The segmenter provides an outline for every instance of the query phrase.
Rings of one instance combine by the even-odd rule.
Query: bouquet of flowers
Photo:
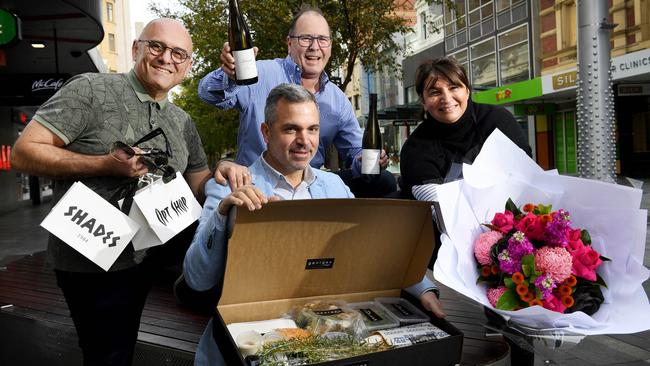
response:
[[[473,164],[463,166],[463,179],[435,186],[439,208],[436,213],[442,233],[440,249],[434,267],[434,276],[437,281],[494,311],[510,323],[536,329],[552,329],[584,335],[633,333],[650,329],[650,304],[642,283],[650,277],[650,271],[643,265],[647,225],[647,211],[640,209],[642,190],[588,179],[560,175],[553,171],[544,171],[518,147],[497,129],[487,139]],[[475,248],[480,235],[491,236],[494,244],[482,243],[491,250]],[[514,203],[503,209],[503,204],[509,199],[522,205],[528,202],[544,203],[536,206],[525,205],[518,211]],[[519,242],[507,254],[520,260],[507,263],[505,252],[511,240]],[[567,298],[562,305],[562,296],[570,294],[568,290],[569,286],[574,304]],[[516,291],[519,284],[520,291],[529,301],[524,302]],[[540,300],[542,306],[530,306],[531,300]],[[491,270],[488,276],[486,267],[476,265],[479,259]],[[487,287],[506,287],[491,291],[488,298]],[[485,233],[485,222],[493,226]],[[612,261],[601,264],[605,256]],[[589,228],[589,233],[577,228]],[[562,210],[553,211],[551,205]]]
[[[602,263],[608,260],[591,247],[591,238],[587,230],[571,227],[571,219],[567,210],[552,211],[552,206],[528,203],[520,210],[511,199],[507,200],[504,211],[495,214],[490,224],[485,224],[490,230],[479,235],[474,244],[474,255],[478,265],[479,276],[477,282],[488,284],[487,297],[493,307],[504,310],[515,310],[536,305],[561,313],[569,313],[579,311],[591,315],[597,311],[604,299],[600,286],[607,287],[604,281],[596,272]]]

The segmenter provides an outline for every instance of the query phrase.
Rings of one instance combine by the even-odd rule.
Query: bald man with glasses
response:
[[[75,181],[80,181],[115,206],[120,199],[131,197],[127,192],[147,171],[167,178],[180,171],[197,198],[202,201],[204,184],[211,176],[199,136],[190,116],[167,100],[168,92],[182,81],[192,64],[192,42],[189,34],[182,24],[172,19],[158,19],[149,23],[132,46],[132,55],[135,62],[133,70],[125,74],[84,74],[73,77],[49,100],[40,107],[15,144],[11,157],[13,168],[31,175],[55,178],[53,201],[57,202]],[[107,272],[56,237],[50,234],[47,252],[49,261],[54,267],[58,286],[62,289],[77,331],[85,365],[131,365],[143,307],[161,258],[160,252],[169,248],[170,243],[144,251],[136,251],[130,243]],[[180,252],[176,259],[179,263],[183,257]]]
[[[217,166],[215,177],[220,184],[229,184],[233,189],[249,183],[252,178],[247,167],[257,160],[266,147],[260,128],[264,119],[264,102],[272,88],[282,83],[299,84],[315,95],[319,106],[321,126],[319,148],[310,165],[317,169],[323,167],[328,148],[333,145],[351,168],[342,170],[338,173],[357,197],[381,197],[396,191],[396,183],[392,174],[383,169],[378,178],[361,177],[361,154],[362,132],[350,102],[338,86],[332,83],[324,70],[331,55],[332,38],[330,28],[320,9],[304,4],[294,18],[287,37],[288,57],[258,61],[258,82],[251,85],[235,85],[235,64],[228,43],[224,45],[220,58],[223,66],[203,77],[199,85],[199,96],[206,102],[224,110],[235,108],[240,111],[240,123],[237,140],[237,154],[234,162],[221,160]],[[382,168],[386,168],[389,159],[383,150],[380,162]]]

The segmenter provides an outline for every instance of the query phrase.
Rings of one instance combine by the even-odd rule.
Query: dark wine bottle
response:
[[[249,29],[239,8],[238,0],[229,0],[229,19],[228,36],[231,52],[235,60],[235,69],[236,83],[239,85],[249,85],[258,82],[258,77],[251,35]]]
[[[380,167],[379,163],[382,147],[381,134],[377,112],[377,94],[370,94],[370,105],[367,122],[362,141],[362,164],[361,173],[365,175],[375,175],[380,174]]]

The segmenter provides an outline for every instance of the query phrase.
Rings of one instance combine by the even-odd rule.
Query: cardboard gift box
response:
[[[373,199],[328,199],[273,202],[260,211],[240,210],[228,220],[234,222],[230,235],[223,290],[214,317],[214,337],[228,365],[246,365],[227,329],[226,324],[278,318],[295,306],[319,299],[353,302],[370,301],[378,297],[399,297],[402,289],[419,282],[423,277],[435,244],[430,203],[414,201]],[[463,336],[459,330],[445,320],[432,317],[431,322],[448,333],[450,337],[356,357],[322,363],[317,365],[454,365],[460,361]]]

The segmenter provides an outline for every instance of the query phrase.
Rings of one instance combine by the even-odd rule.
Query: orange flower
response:
[[[552,221],[552,216],[549,214],[545,214],[540,216],[540,220],[545,223],[548,223]]]
[[[528,203],[523,206],[523,211],[526,212],[532,212],[536,207],[537,206],[531,203]]]
[[[532,299],[534,300],[529,301],[529,306],[535,306],[533,305],[543,306],[543,304],[541,300],[534,298],[536,299]]]
[[[515,272],[512,276],[512,279],[515,284],[522,284],[524,280],[525,279],[523,274],[519,272]]]
[[[529,302],[533,300],[534,299],[534,295],[530,292],[525,293],[527,294],[521,295],[520,294],[520,299],[525,302]]]
[[[572,287],[576,286],[577,282],[577,278],[573,275],[570,275],[564,282],[567,286]]]
[[[559,292],[561,296],[568,296],[572,294],[572,290],[570,286],[566,285],[561,285],[559,288]]]
[[[528,287],[522,284],[518,284],[516,287],[516,291],[519,296],[522,296],[528,293],[529,291]]]
[[[568,308],[572,307],[574,305],[574,301],[573,297],[569,295],[570,296],[563,296],[561,297],[561,301],[564,306]]]
[[[486,277],[490,276],[491,272],[490,266],[482,266],[481,269],[481,275],[482,277]]]
[[[491,265],[490,269],[492,274],[494,275],[498,274],[499,269],[497,265]]]

